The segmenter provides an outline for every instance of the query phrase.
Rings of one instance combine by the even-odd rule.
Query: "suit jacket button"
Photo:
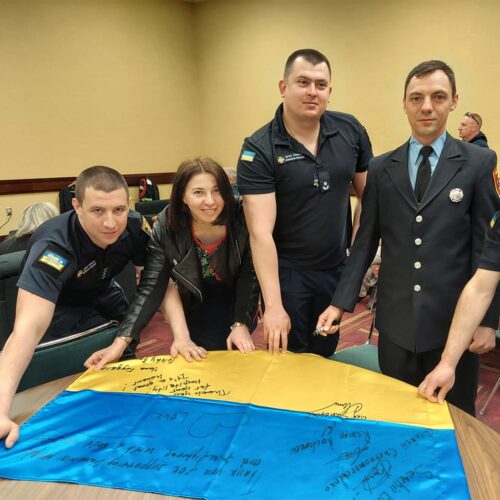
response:
[[[413,288],[415,292],[420,292],[421,290],[421,286],[419,284],[415,284]]]
[[[422,222],[423,218],[421,215],[417,215],[415,219],[418,223]]]
[[[422,266],[421,262],[417,261],[414,264],[415,269],[420,269]]]
[[[420,246],[422,243],[422,239],[420,238],[416,238],[415,241],[415,245]]]

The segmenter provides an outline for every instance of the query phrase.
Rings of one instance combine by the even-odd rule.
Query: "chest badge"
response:
[[[455,188],[450,191],[449,196],[450,200],[455,203],[461,202],[463,199],[464,195],[463,191],[459,188]]]
[[[305,155],[298,153],[291,153],[289,154],[281,155],[276,157],[276,160],[277,164],[282,165],[290,162],[297,161],[305,159]]]
[[[97,264],[96,260],[92,261],[88,264],[82,269],[81,269],[77,272],[76,277],[79,278],[95,267]]]

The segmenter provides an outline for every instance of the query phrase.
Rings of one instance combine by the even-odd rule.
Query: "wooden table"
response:
[[[500,497],[500,435],[480,421],[452,405],[449,405],[450,411],[454,424],[461,457],[464,467],[472,499],[491,500]]]
[[[454,422],[459,447],[472,499],[491,500],[500,496],[500,435],[479,421],[455,407],[450,406],[450,412]],[[125,500],[175,499],[184,500],[177,497],[167,497],[162,495],[65,483],[54,483],[23,481],[0,480],[0,498],[12,500],[66,500],[70,498],[74,500],[112,500],[116,499]],[[79,375],[73,375],[28,390],[16,395],[12,410],[13,419],[18,423],[23,423],[35,412],[67,387]]]

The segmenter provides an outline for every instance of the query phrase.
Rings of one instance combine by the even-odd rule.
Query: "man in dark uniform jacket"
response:
[[[427,61],[414,68],[407,77],[404,95],[404,106],[412,131],[410,140],[398,148],[371,161],[364,197],[360,227],[340,283],[332,300],[332,304],[318,319],[318,327],[324,327],[327,333],[337,330],[331,323],[340,318],[344,310],[353,310],[363,276],[374,257],[380,238],[382,242],[382,262],[379,274],[376,324],[379,331],[379,363],[383,373],[417,386],[440,361],[458,296],[476,268],[491,214],[500,208],[495,182],[496,156],[493,151],[473,146],[447,135],[446,125],[449,112],[455,109],[458,98],[453,70],[442,61]],[[457,381],[447,400],[473,415],[479,363],[477,352],[493,347],[495,331],[498,324],[498,311],[494,308],[486,316],[475,334],[475,352],[465,351],[457,368]]]
[[[428,374],[419,387],[419,392],[433,402],[443,403],[448,392],[454,385],[456,367],[464,351],[468,349],[474,351],[473,339],[474,333],[485,314],[495,294],[500,278],[500,212],[497,212],[491,222],[487,235],[483,252],[479,260],[477,270],[462,292],[455,312],[445,348],[441,360],[434,370]]]
[[[243,197],[245,214],[251,238],[252,257],[264,298],[265,310],[263,319],[264,331],[271,352],[277,353],[280,347],[296,352],[310,352],[329,357],[336,349],[339,336],[321,337],[313,335],[317,316],[329,303],[342,271],[347,249],[351,242],[347,240],[347,228],[350,182],[360,202],[365,182],[368,163],[372,156],[371,144],[364,128],[353,115],[326,110],[332,90],[330,64],[324,55],[312,49],[301,49],[290,55],[285,66],[284,78],[278,83],[283,102],[277,110],[273,120],[245,140],[238,164],[238,187]]]
[[[127,183],[121,174],[107,167],[92,167],[82,172],[76,182],[76,196],[73,201],[74,211],[63,214],[44,223],[32,236],[27,251],[24,267],[18,282],[19,289],[16,308],[16,316],[13,331],[6,343],[0,360],[0,438],[5,438],[7,447],[11,447],[18,438],[18,426],[7,417],[15,391],[39,341],[47,331],[56,336],[70,331],[57,331],[57,326],[74,329],[97,325],[89,324],[89,320],[110,319],[119,319],[126,311],[128,304],[122,290],[112,280],[130,260],[141,267],[144,263],[146,245],[149,239],[149,227],[137,213],[128,213],[129,196]]]

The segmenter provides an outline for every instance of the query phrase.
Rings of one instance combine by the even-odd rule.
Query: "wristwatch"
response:
[[[242,326],[245,326],[245,324],[237,321],[235,322],[230,326],[230,327],[231,332],[234,328]]]
[[[122,340],[128,345],[133,341],[133,338],[130,336],[118,336],[116,337]]]

